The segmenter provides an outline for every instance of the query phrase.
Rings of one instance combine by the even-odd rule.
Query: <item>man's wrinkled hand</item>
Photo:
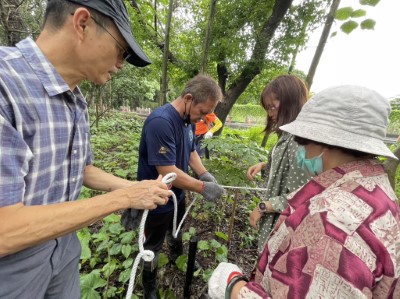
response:
[[[125,192],[128,192],[129,206],[128,208],[141,209],[155,209],[159,205],[165,205],[168,201],[169,197],[172,195],[172,191],[168,190],[167,185],[161,181],[163,176],[159,176],[157,180],[144,180],[137,183],[125,189]]]

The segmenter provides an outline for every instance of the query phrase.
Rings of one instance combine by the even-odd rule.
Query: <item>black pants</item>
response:
[[[148,214],[148,216],[145,225],[145,233],[146,239],[144,245],[144,249],[151,250],[155,253],[157,253],[161,250],[167,233],[172,234],[173,226],[173,219],[174,211],[169,212],[161,214]],[[178,203],[177,226],[178,226],[185,212],[186,208],[185,198],[182,198]],[[181,234],[179,234],[177,238],[181,238]]]

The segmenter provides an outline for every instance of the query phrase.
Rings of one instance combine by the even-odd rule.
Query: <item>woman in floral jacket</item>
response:
[[[400,298],[400,231],[399,208],[397,199],[381,164],[374,157],[381,156],[397,159],[383,142],[386,132],[390,110],[389,102],[379,94],[369,89],[356,86],[338,86],[322,91],[306,104],[294,122],[280,128],[292,134],[301,146],[297,153],[298,164],[305,169],[319,174],[288,198],[288,206],[279,219],[265,246],[257,265],[256,277],[250,283],[237,265],[223,262],[217,267],[209,281],[209,293],[212,298]]]

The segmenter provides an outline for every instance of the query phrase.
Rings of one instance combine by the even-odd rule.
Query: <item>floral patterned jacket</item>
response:
[[[400,298],[400,231],[399,206],[395,195],[381,164],[374,160],[363,160],[348,163],[327,171],[309,181],[305,186],[290,196],[288,200],[289,207],[283,212],[266,244],[258,263],[255,281],[247,283],[241,290],[239,298],[324,298]]]

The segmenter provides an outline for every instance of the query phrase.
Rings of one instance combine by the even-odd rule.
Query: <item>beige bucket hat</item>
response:
[[[398,159],[383,142],[389,121],[389,115],[391,110],[389,101],[378,93],[368,88],[351,85],[344,85],[329,88],[322,91],[310,99],[303,107],[296,120],[286,125],[280,127],[281,130],[288,132],[296,136],[326,144],[345,148],[375,155]]]

